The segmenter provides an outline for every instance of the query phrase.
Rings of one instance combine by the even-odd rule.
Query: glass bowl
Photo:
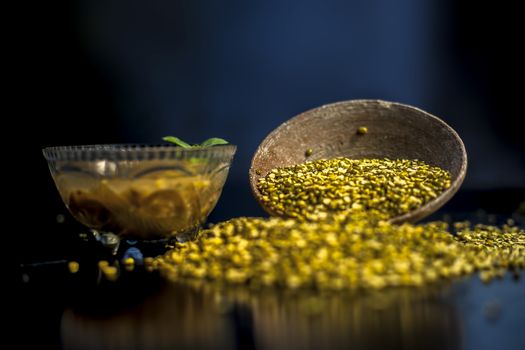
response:
[[[67,208],[76,219],[86,226],[97,231],[115,234],[121,238],[144,240],[155,240],[169,238],[185,240],[193,238],[216,204],[223,188],[236,148],[233,144],[208,147],[183,148],[174,146],[124,145],[103,145],[71,146],[44,148],[43,153],[57,188]]]

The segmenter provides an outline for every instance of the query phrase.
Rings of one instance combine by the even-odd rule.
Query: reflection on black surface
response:
[[[399,289],[360,295],[346,295],[336,294],[320,296],[313,294],[302,294],[298,295],[270,292],[255,297],[244,292],[237,293],[234,298],[237,302],[248,306],[252,310],[254,335],[257,348],[264,349],[286,348],[309,349],[327,348],[331,349],[348,348],[356,349],[401,348],[419,348],[430,349],[459,348],[458,322],[452,305],[446,302],[444,292],[412,289]]]
[[[225,348],[234,348],[233,325],[229,317],[216,307],[212,300],[206,299],[207,295],[166,283],[141,300],[135,297],[129,298],[118,293],[127,293],[119,288],[112,289],[94,299],[65,310],[62,319],[61,329],[63,348],[68,349],[200,349],[213,347],[218,344]],[[136,295],[135,291],[129,291],[130,295]],[[99,300],[101,304],[95,305]]]
[[[103,278],[98,267],[99,260],[105,259],[114,264],[117,258],[122,260],[129,248],[139,245],[126,241],[117,257],[111,255],[96,242],[73,235],[77,230],[62,224],[62,231],[54,230],[47,244],[32,243],[27,251],[18,258],[22,261],[17,307],[20,320],[17,348],[114,349],[186,349],[191,348],[282,349],[344,348],[351,349],[385,349],[408,348],[435,349],[525,349],[523,331],[525,303],[525,279],[514,280],[510,274],[485,286],[476,275],[447,285],[431,286],[427,289],[390,289],[375,293],[346,295],[335,294],[320,296],[313,292],[296,294],[283,291],[261,291],[256,293],[241,289],[223,289],[207,285],[191,287],[169,284],[139,264],[131,272],[121,268],[119,279],[115,283]],[[456,221],[468,219],[474,222],[504,223],[523,198],[523,191],[497,192],[456,196],[447,206],[452,210],[448,220]],[[146,257],[162,254],[157,244],[140,245],[140,250]],[[73,260],[80,264],[79,272],[71,275],[65,262]],[[512,218],[523,227],[525,218],[517,213]],[[471,211],[481,207],[500,215],[490,215],[483,211]],[[442,219],[442,212],[434,215],[432,219]],[[30,264],[37,261],[45,264]]]
[[[461,327],[452,302],[445,286],[431,289],[397,289],[371,293],[322,295],[312,292],[295,293],[273,290],[255,292],[244,289],[225,289],[209,285],[189,286],[166,283],[144,301],[113,308],[110,312],[105,308],[72,307],[65,311],[62,318],[62,341],[65,349],[130,349],[202,349],[206,348],[306,349],[365,349],[388,348],[455,349],[461,347]],[[119,296],[105,295],[106,302],[116,296],[115,303],[119,303]]]

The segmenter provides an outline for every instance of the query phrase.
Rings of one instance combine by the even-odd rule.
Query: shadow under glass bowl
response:
[[[153,240],[169,238],[191,239],[205,221],[220,197],[236,149],[235,145],[224,145],[209,147],[184,148],[166,145],[155,146],[143,145],[125,145],[111,144],[99,145],[50,147],[42,150],[57,188],[67,208],[76,219],[89,228],[103,232],[110,232],[126,239]]]

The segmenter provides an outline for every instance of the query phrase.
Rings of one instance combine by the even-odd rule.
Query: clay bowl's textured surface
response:
[[[439,196],[418,209],[398,217],[392,218],[391,222],[414,222],[423,218],[434,212],[450,199],[457,191],[464,179],[467,167],[467,156],[463,142],[455,131],[440,119],[415,107],[377,100],[352,100],[326,105],[305,112],[287,121],[274,130],[265,138],[256,151],[249,172],[250,186],[257,200],[269,214],[275,215],[270,208],[265,207],[261,199],[261,195],[257,188],[258,178],[267,174],[271,169],[293,165],[309,160],[326,159],[343,156],[355,159],[366,158],[392,158],[419,159],[431,165],[438,166],[450,172],[453,184]],[[368,127],[368,134],[360,135],[355,131],[362,126]],[[309,157],[305,153],[309,148],[313,151]]]

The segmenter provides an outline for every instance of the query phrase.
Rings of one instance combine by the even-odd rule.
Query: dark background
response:
[[[164,135],[174,135],[195,143],[210,137],[223,137],[239,147],[221,199],[210,220],[215,221],[242,215],[262,215],[249,190],[247,174],[252,154],[265,136],[282,122],[308,109],[336,101],[363,98],[383,99],[414,105],[440,117],[456,129],[465,142],[469,157],[469,169],[462,191],[505,189],[509,194],[525,187],[525,143],[520,123],[523,118],[521,96],[522,57],[518,57],[520,10],[509,5],[455,0],[295,1],[192,1],[84,0],[36,3],[22,10],[22,16],[16,27],[16,87],[22,97],[11,120],[25,140],[16,155],[20,162],[16,178],[24,182],[24,195],[14,204],[27,232],[23,240],[34,239],[29,255],[34,256],[37,249],[54,249],[42,229],[53,223],[57,214],[65,212],[41,154],[41,148],[55,145],[110,143],[158,143]],[[63,237],[58,233],[51,239],[57,241]]]
[[[80,241],[75,233],[86,230],[69,216],[57,193],[40,150],[46,146],[105,143],[160,143],[161,137],[170,134],[196,143],[213,136],[224,137],[239,147],[221,199],[209,219],[214,222],[240,215],[264,215],[249,191],[247,173],[252,154],[265,136],[282,122],[306,110],[331,102],[362,98],[381,99],[411,104],[440,117],[460,133],[468,149],[469,167],[462,190],[444,207],[444,212],[472,212],[478,208],[508,216],[525,197],[525,147],[522,104],[523,58],[521,52],[523,14],[518,3],[453,0],[307,0],[295,1],[263,0],[242,1],[150,0],[60,0],[49,2],[18,2],[16,12],[4,9],[6,42],[3,53],[15,59],[4,66],[8,76],[6,103],[13,106],[3,117],[3,139],[9,142],[3,163],[4,191],[8,193],[3,235],[17,239],[16,246],[4,244],[4,251],[16,250],[15,265],[54,260],[81,261],[82,271],[102,253]],[[438,314],[454,312],[451,328],[445,321],[448,348],[523,348],[523,278],[518,285],[508,279],[485,286],[475,277],[456,285],[459,291],[452,295],[453,309],[438,305]],[[18,324],[8,317],[8,324],[20,328],[16,345],[30,340],[40,347],[61,348],[61,327],[65,305],[76,299],[95,299],[81,276],[79,289],[69,284],[77,277],[68,273],[62,264],[39,266],[14,300],[4,297],[4,309],[15,306]],[[483,309],[490,300],[501,301],[503,315],[497,322],[487,321]],[[168,306],[186,304],[168,294],[168,304],[157,304],[173,318],[166,324],[172,327],[180,315]],[[378,340],[389,341],[397,328],[381,322]],[[141,296],[139,291],[124,285],[117,295],[118,300]],[[67,215],[63,226],[56,223],[57,213]],[[16,269],[18,282],[26,269]],[[113,302],[102,290],[103,301]],[[151,287],[139,279],[140,287]]]

